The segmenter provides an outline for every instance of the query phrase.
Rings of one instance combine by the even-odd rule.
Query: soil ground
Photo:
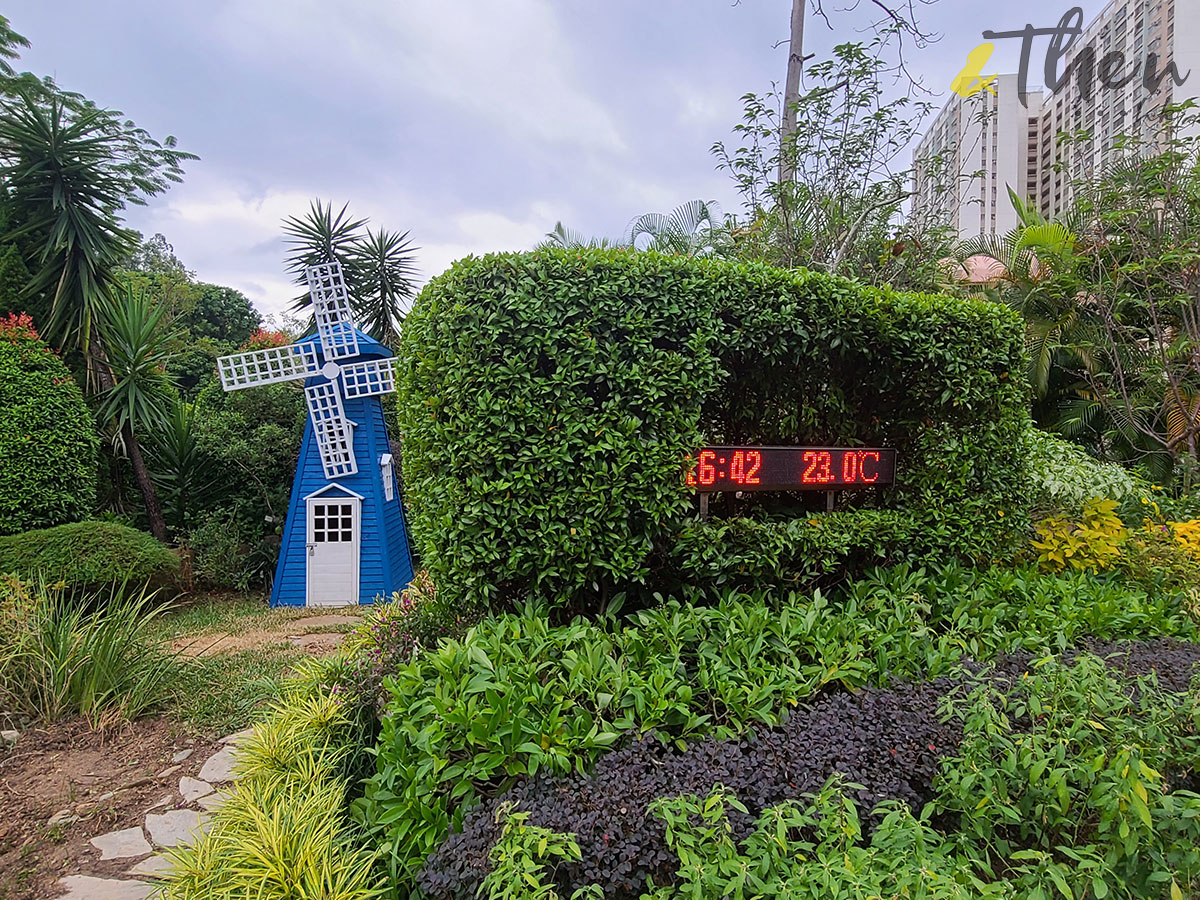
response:
[[[76,719],[24,731],[13,751],[0,759],[0,897],[4,900],[41,900],[59,895],[58,879],[86,867],[88,874],[112,877],[127,871],[134,861],[123,859],[100,862],[100,852],[88,842],[92,837],[141,822],[149,808],[164,800],[162,812],[179,800],[178,783],[183,775],[195,776],[207,758],[221,745],[187,734],[182,724],[165,716],[128,724],[107,733],[93,732],[85,721]],[[49,827],[48,820],[62,810],[80,817],[77,821]],[[172,763],[172,755],[190,747],[194,752],[180,764]]]
[[[205,760],[220,748],[219,738],[251,723],[257,707],[247,707],[239,720],[222,717],[220,733],[189,717],[194,709],[182,701],[157,716],[118,726],[104,732],[93,731],[81,718],[34,726],[22,731],[14,748],[0,751],[0,900],[47,900],[60,895],[59,878],[80,872],[101,877],[115,877],[129,871],[135,860],[100,861],[100,852],[89,843],[94,836],[140,824],[148,811],[164,811],[180,804],[179,781],[182,776],[195,777]],[[277,678],[299,657],[333,652],[361,608],[326,610],[272,610],[258,597],[200,597],[183,604],[163,617],[160,627],[163,644],[184,658],[211,665],[228,664],[228,669],[213,669],[236,681],[242,658],[266,656],[278,666]],[[62,811],[79,819],[49,826],[48,821]],[[188,748],[194,751],[181,763],[172,763],[172,756]],[[225,685],[214,690],[237,691],[238,685]]]

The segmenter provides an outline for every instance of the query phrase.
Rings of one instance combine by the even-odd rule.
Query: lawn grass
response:
[[[268,607],[266,595],[258,593],[238,594],[212,594],[200,593],[187,595],[175,603],[160,620],[158,625],[160,639],[169,640],[218,632],[231,632],[248,628],[271,630],[283,627],[288,620],[314,615],[307,607]]]
[[[290,634],[349,630],[349,625],[296,628],[291,622],[328,613],[353,614],[357,608],[322,610],[304,607],[269,608],[264,594],[193,594],[182,599],[160,617],[154,626],[157,639],[178,651],[179,671],[172,695],[172,713],[182,719],[189,728],[207,736],[220,736],[246,727],[277,693],[282,678],[307,652],[287,641]],[[248,638],[253,646],[244,645]]]
[[[173,694],[173,712],[192,729],[206,736],[219,737],[247,727],[255,718],[255,714],[278,695],[279,686],[287,671],[306,654],[303,650],[283,643],[181,661],[179,681]]]

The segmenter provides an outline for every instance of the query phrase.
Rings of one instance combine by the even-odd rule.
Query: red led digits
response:
[[[698,477],[699,486],[710,486],[715,484],[717,474],[715,466],[711,463],[716,459],[716,453],[711,450],[702,450],[699,456]]]
[[[746,473],[744,484],[749,485],[757,485],[762,483],[757,473],[758,473],[762,464],[762,455],[760,451],[753,450],[746,453],[746,458],[749,468]]]
[[[832,470],[832,454],[828,451],[805,451],[801,460],[807,465],[802,475],[802,484],[827,484],[837,479]]]
[[[842,465],[842,481],[848,484],[852,484],[857,480],[859,472],[858,463],[858,456],[855,452],[851,451],[843,454]]]
[[[695,456],[687,457],[686,484],[704,494],[732,490],[827,491],[893,485],[896,452],[892,450],[850,448],[754,447],[717,446],[699,449]]]
[[[881,459],[879,451],[861,451],[859,455],[859,468],[862,482],[868,484],[873,484],[879,479],[879,467]],[[867,476],[866,465],[867,461],[872,458],[875,465],[874,475]]]

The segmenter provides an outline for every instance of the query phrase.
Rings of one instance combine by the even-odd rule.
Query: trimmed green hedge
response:
[[[890,292],[818,273],[635,252],[544,250],[464,259],[426,286],[404,324],[400,350],[398,414],[404,439],[404,475],[414,534],[439,591],[505,608],[529,594],[592,609],[621,590],[799,582],[859,564],[956,556],[985,561],[1009,552],[1027,504],[1020,436],[1028,424],[1022,378],[1022,324],[1013,312],[987,301]],[[888,446],[900,451],[897,488],[844,496],[835,515],[823,514],[811,495],[757,495],[750,500],[715,504],[712,520],[696,520],[694,495],[682,481],[685,457],[705,443]]]
[[[62,360],[37,337],[27,316],[11,316],[0,320],[0,536],[76,521],[92,513],[95,500],[95,478],[98,441],[92,419],[79,388]]]
[[[132,585],[169,580],[179,569],[179,559],[171,550],[146,533],[115,523],[85,521],[0,538],[0,573],[16,574],[25,579],[40,577],[50,581],[62,581],[73,587],[90,587],[126,583]]]

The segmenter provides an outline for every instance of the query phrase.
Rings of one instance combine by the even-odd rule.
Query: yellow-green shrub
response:
[[[1113,500],[1093,498],[1085,502],[1082,514],[1077,521],[1063,516],[1051,516],[1035,525],[1036,537],[1031,546],[1037,551],[1039,567],[1047,571],[1061,571],[1068,568],[1096,572],[1112,567],[1120,558],[1122,549],[1128,537],[1128,530],[1116,512],[1118,504]]]
[[[340,702],[334,685],[345,660],[336,657],[310,661],[301,666],[266,720],[255,725],[252,734],[239,748],[238,770],[241,776],[224,806],[214,813],[210,831],[195,844],[172,853],[173,871],[163,890],[163,900],[210,900],[254,897],[258,900],[295,900],[300,897],[327,900],[369,900],[384,894],[384,885],[375,868],[376,854],[347,815],[348,766],[358,747],[358,724]]]

